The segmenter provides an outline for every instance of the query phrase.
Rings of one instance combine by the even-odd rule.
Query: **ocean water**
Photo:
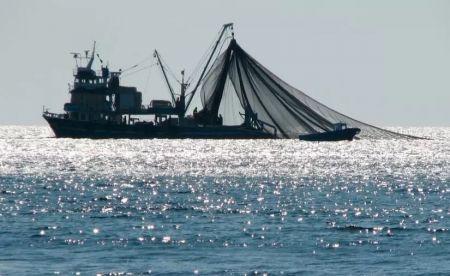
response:
[[[450,128],[420,128],[398,129],[403,132],[434,138],[430,140],[360,140],[351,142],[321,143],[301,142],[296,140],[234,141],[206,140],[114,140],[54,139],[48,127],[0,127],[0,275],[58,274],[63,275],[153,275],[178,274],[220,275],[375,274],[450,274]]]

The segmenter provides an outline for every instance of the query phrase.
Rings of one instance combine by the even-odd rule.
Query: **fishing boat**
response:
[[[92,69],[96,57],[95,42],[92,52],[86,51],[84,57],[79,53],[72,53],[76,63],[76,67],[73,84],[69,87],[71,98],[70,102],[64,105],[65,113],[59,114],[44,110],[43,117],[49,124],[56,137],[67,138],[127,138],[132,139],[163,138],[244,139],[259,139],[276,138],[276,132],[271,133],[264,130],[268,124],[255,118],[251,113],[251,109],[247,109],[245,122],[234,125],[224,125],[219,114],[207,114],[205,110],[198,112],[196,107],[192,115],[186,116],[186,112],[197,90],[207,73],[219,45],[227,31],[232,30],[233,23],[224,25],[194,88],[187,97],[186,90],[190,83],[184,82],[184,70],[182,74],[180,93],[176,94],[169,80],[166,66],[157,50],[154,51],[154,57],[162,72],[170,93],[171,100],[152,100],[149,105],[142,105],[142,94],[134,87],[128,87],[120,85],[121,71],[112,72],[107,66],[103,66],[103,62],[97,53],[97,57],[102,64],[99,72]],[[148,116],[152,116],[151,120],[142,120],[137,116]],[[87,60],[86,66],[81,65],[83,60]]]
[[[335,124],[335,128],[332,130],[323,132],[308,134],[299,135],[299,139],[301,140],[308,141],[341,141],[345,140],[352,141],[357,134],[361,131],[359,128],[347,128],[347,125],[344,123],[337,123],[339,124]]]
[[[127,138],[131,139],[160,138],[245,139],[298,138],[311,141],[328,141],[351,140],[361,132],[361,136],[373,138],[403,138],[407,136],[370,125],[344,115],[319,102],[283,81],[246,52],[236,41],[232,23],[222,25],[217,38],[204,56],[205,58],[186,79],[184,69],[181,73],[180,87],[177,93],[168,77],[174,75],[157,50],[154,51],[155,67],[160,69],[169,92],[168,99],[153,99],[146,105],[142,100],[142,94],[137,88],[122,85],[122,79],[129,71],[125,70],[111,71],[108,65],[104,65],[94,45],[92,51],[85,51],[84,55],[72,52],[76,65],[73,83],[69,85],[70,101],[64,105],[64,113],[54,113],[44,108],[43,118],[48,122],[56,137],[77,138]],[[194,97],[201,100],[201,109],[193,108],[192,104]],[[100,69],[95,71],[92,66],[97,58],[100,63]],[[131,67],[136,72],[140,70],[136,65]]]

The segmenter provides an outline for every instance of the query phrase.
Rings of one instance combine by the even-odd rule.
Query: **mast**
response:
[[[223,24],[219,37],[216,42],[203,70],[195,86],[190,95],[185,108],[186,112],[194,96],[196,91],[198,88],[211,61],[212,57],[213,57],[220,42],[221,41],[224,34],[229,28],[233,30],[233,23]]]
[[[172,86],[171,86],[169,81],[165,70],[160,58],[159,54],[155,48],[154,55],[157,59],[157,61],[163,74],[165,80],[168,87],[169,91],[170,92],[173,104],[175,104],[176,103],[174,91],[173,92]]]
[[[95,47],[96,43],[94,40],[94,43],[92,53],[89,61],[86,67],[89,71],[91,68],[94,60],[95,52]]]
[[[181,72],[182,77],[181,84],[181,88],[180,99],[178,103],[178,106],[175,107],[178,108],[179,114],[179,118],[184,118],[185,112],[185,94],[187,86],[187,85],[184,80],[185,75],[185,71],[184,68]]]

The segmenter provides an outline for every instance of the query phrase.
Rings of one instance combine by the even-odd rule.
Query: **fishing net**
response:
[[[299,134],[310,134],[334,130],[334,124],[344,123],[348,126],[362,129],[358,137],[375,139],[380,138],[418,138],[413,136],[402,134],[377,127],[354,119],[334,110],[315,100],[299,90],[291,86],[279,78],[244,51],[233,38],[226,50],[217,58],[204,80],[200,95],[203,106],[201,116],[205,122],[213,122],[220,112],[224,112],[228,110],[222,101],[231,95],[236,95],[239,100],[240,108],[234,110],[242,110],[256,122],[261,122],[257,125],[265,131],[273,134],[280,138],[297,138]],[[236,118],[235,113],[230,116]],[[224,115],[230,117],[229,113]]]

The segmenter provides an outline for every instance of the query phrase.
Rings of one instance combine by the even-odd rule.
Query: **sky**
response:
[[[283,80],[321,102],[351,117],[380,126],[450,126],[450,1],[380,0],[376,1],[342,0],[289,1],[237,0],[217,1],[213,0],[183,1],[125,1],[1,0],[0,8],[0,125],[46,125],[41,116],[43,106],[54,112],[62,112],[63,104],[69,101],[68,84],[74,80],[72,74],[75,64],[70,52],[79,52],[92,48],[93,41],[97,42],[97,49],[103,60],[114,70],[127,68],[147,59],[147,64],[153,64],[152,53],[156,48],[176,75],[183,69],[190,74],[213,41],[224,23],[233,22],[236,39],[245,50]],[[152,99],[170,99],[159,70],[152,67],[122,79],[125,85],[137,86],[143,93],[144,105]]]

